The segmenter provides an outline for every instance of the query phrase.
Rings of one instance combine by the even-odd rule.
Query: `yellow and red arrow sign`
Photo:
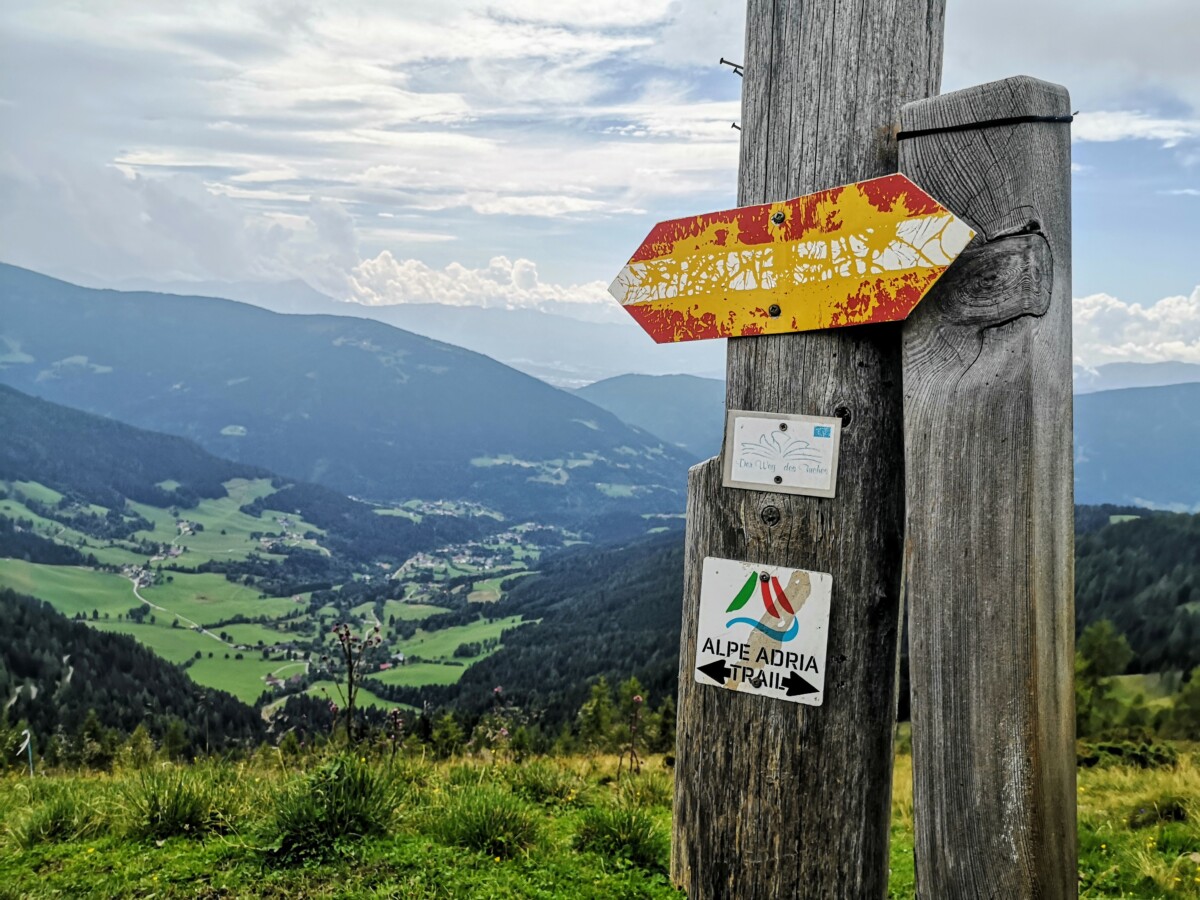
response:
[[[972,238],[975,232],[902,174],[896,174],[827,190],[790,200],[661,222],[654,227],[608,290],[658,343],[814,330],[905,319]]]

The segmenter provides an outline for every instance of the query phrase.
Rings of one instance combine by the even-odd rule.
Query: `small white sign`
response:
[[[696,643],[694,679],[699,683],[816,706],[823,702],[832,582],[830,574],[707,557],[704,561]]]
[[[745,489],[825,497],[835,497],[841,422],[840,418],[779,414],[731,409],[727,415],[723,475],[723,486]]]

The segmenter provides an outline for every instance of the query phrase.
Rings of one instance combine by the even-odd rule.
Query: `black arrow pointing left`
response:
[[[727,665],[724,659],[718,659],[714,661],[698,667],[697,670],[721,685],[732,675],[732,671]]]

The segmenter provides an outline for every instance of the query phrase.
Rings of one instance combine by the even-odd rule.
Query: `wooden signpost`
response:
[[[843,423],[835,498],[724,488],[719,458],[695,466],[689,477],[677,738],[676,795],[671,874],[692,900],[715,898],[882,898],[886,895],[903,534],[900,326],[894,323],[729,339],[726,384],[728,409],[834,417]],[[765,204],[893,174],[896,170],[895,128],[903,103],[935,95],[939,86],[944,0],[839,0],[838,4],[794,0],[752,0],[748,3],[738,204]],[[824,573],[831,584],[822,706],[815,706],[701,684],[695,680],[703,562],[708,557]]]
[[[671,875],[691,898],[883,898],[886,894],[902,575],[910,601],[917,889],[921,898],[1063,898],[1075,895],[1071,541],[1069,136],[1066,91],[1031,79],[1012,79],[938,98],[945,0],[749,0],[738,209],[662,223],[652,231],[609,289],[657,342],[728,337],[727,432],[722,456],[699,464],[689,474]]]
[[[909,602],[915,816],[918,890],[922,898],[1069,898],[1077,894],[1073,665],[1074,657],[1070,170],[1069,100],[1065,88],[1028,78],[1012,78],[908,105],[902,115],[901,165],[970,218],[980,236],[906,324],[904,335],[904,404],[907,511],[906,577]]]

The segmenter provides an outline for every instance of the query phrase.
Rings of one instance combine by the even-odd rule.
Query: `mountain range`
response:
[[[683,375],[652,376],[628,374],[597,382],[577,390],[578,395],[616,415],[623,420],[673,443],[697,458],[705,458],[718,454],[721,445],[725,408],[725,386],[722,380]]]
[[[723,377],[726,350],[721,342],[696,342],[658,346],[629,318],[613,304],[610,315],[593,315],[589,320],[535,309],[489,308],[428,303],[409,303],[383,306],[336,300],[302,282],[161,282],[133,280],[120,284],[121,289],[228,298],[286,314],[318,314],[369,318],[484,354],[556,386],[572,388],[626,373],[663,374],[686,372],[705,377]],[[590,305],[572,304],[574,312],[591,312]]]
[[[1200,509],[1200,383],[1182,383],[1080,393],[1074,398],[1075,462],[1075,500],[1080,504],[1114,503],[1186,511]],[[595,384],[576,392],[624,419],[701,457],[717,454],[723,434],[724,382],[683,376],[657,377],[629,375]],[[1146,374],[1128,366],[1108,373],[1109,380],[1152,380],[1174,374],[1182,378],[1190,370],[1182,363],[1175,369],[1160,368]]]
[[[1122,362],[1105,364],[1092,368],[1076,365],[1073,370],[1073,389],[1076,394],[1081,394],[1136,387],[1151,387],[1200,382],[1200,364],[1172,361],[1148,363]]]
[[[471,500],[514,515],[566,521],[613,511],[644,513],[681,511],[687,453],[580,398],[479,354],[366,319],[317,315],[282,315],[230,300],[86,289],[12,266],[0,265],[0,381],[28,393],[145,428],[186,437],[219,456],[381,502],[418,498]]]
[[[680,512],[684,471],[690,463],[718,452],[723,430],[723,382],[687,375],[622,374],[566,392],[485,356],[375,321],[383,316],[478,346],[551,376],[562,359],[576,376],[637,363],[640,335],[635,327],[583,322],[533,311],[409,305],[382,308],[336,302],[301,283],[238,289],[256,302],[294,311],[334,310],[344,315],[278,315],[249,304],[218,299],[83,288],[0,264],[0,381],[49,399],[191,439],[215,454],[370,499],[448,498],[478,501],[520,516],[568,520],[614,513]],[[1200,505],[1194,411],[1200,395],[1200,365],[1116,363],[1075,370],[1076,493],[1079,503],[1121,503],[1189,510]]]

